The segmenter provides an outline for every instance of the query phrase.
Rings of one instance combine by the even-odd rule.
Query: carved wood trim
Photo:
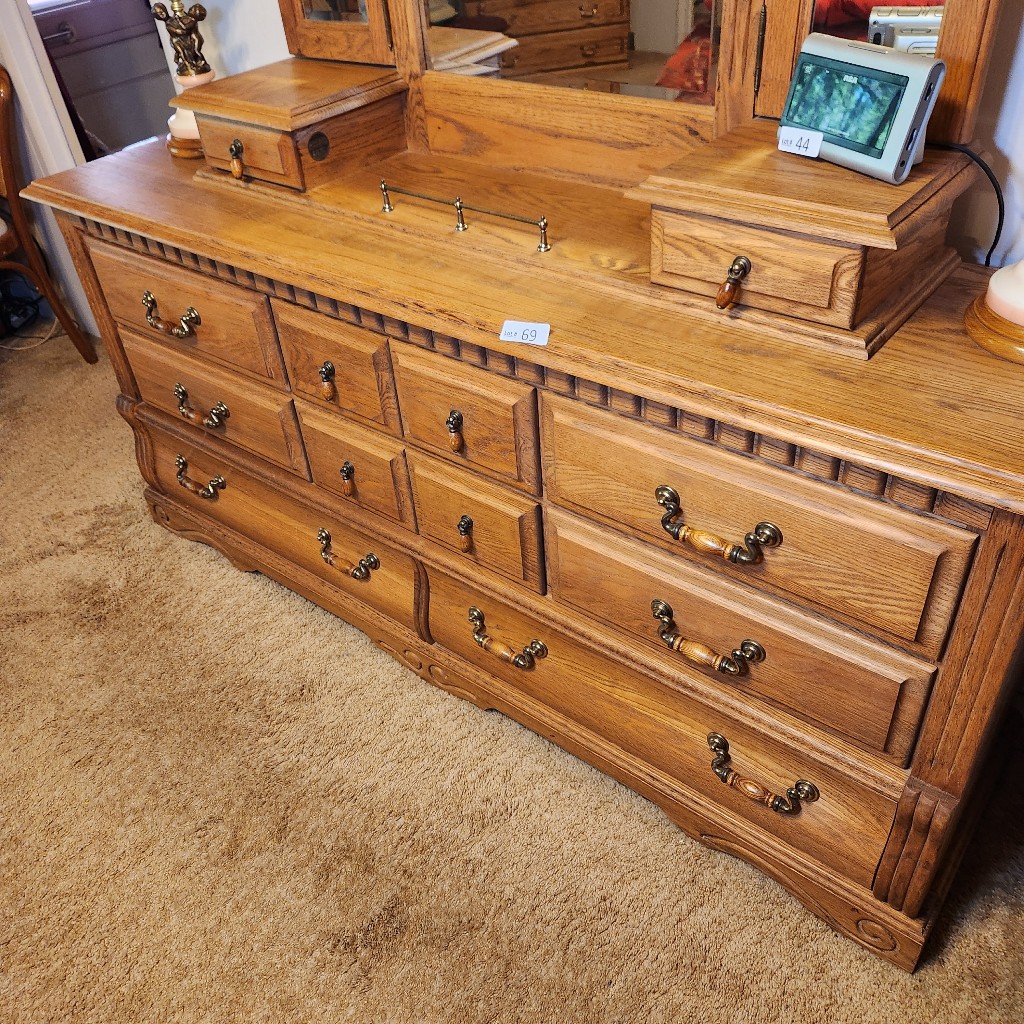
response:
[[[660,403],[553,369],[526,359],[492,350],[253,273],[100,222],[68,216],[81,230],[113,244],[321,313],[528,384],[701,440],[774,466],[916,512],[938,516],[972,530],[985,530],[993,513],[989,507],[929,487],[731,424]]]

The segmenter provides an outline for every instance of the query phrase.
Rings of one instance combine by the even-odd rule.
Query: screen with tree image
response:
[[[805,53],[800,57],[783,123],[822,132],[829,142],[875,158],[881,157],[909,80],[906,76],[886,72]]]

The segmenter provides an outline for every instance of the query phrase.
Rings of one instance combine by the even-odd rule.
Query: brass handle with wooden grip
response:
[[[740,282],[749,274],[752,268],[751,261],[745,256],[736,256],[729,268],[726,280],[719,289],[716,298],[716,306],[720,309],[727,309],[739,300],[741,292]]]
[[[474,522],[472,518],[467,515],[462,515],[456,525],[457,532],[459,536],[459,544],[460,550],[467,553],[472,550],[473,544],[473,538],[472,533]]]
[[[163,334],[179,339],[185,339],[195,336],[195,328],[201,325],[202,321],[199,313],[194,307],[189,306],[176,323],[172,321],[162,319],[159,315],[156,298],[151,291],[145,290],[142,297],[142,303],[147,312],[145,318],[148,325]]]
[[[336,368],[330,360],[325,360],[317,372],[320,380],[319,389],[321,396],[327,401],[333,401],[337,394],[337,388],[335,382]]]
[[[218,401],[205,416],[191,406],[187,390],[179,381],[174,387],[173,392],[178,404],[178,411],[182,417],[193,423],[201,425],[209,429],[217,429],[223,426],[225,421],[230,415],[229,410],[223,401]]]
[[[530,641],[521,652],[517,652],[510,646],[487,635],[484,615],[477,607],[470,607],[468,611],[468,619],[473,627],[473,639],[483,650],[525,672],[534,668],[536,660],[547,656],[548,651],[544,643],[535,639]]]
[[[319,528],[317,535],[317,540],[320,545],[320,553],[323,560],[328,564],[354,579],[360,581],[366,581],[370,579],[372,571],[380,568],[380,562],[377,556],[371,552],[358,561],[353,565],[343,565],[331,551],[332,537],[329,531],[324,528]]]
[[[354,496],[355,486],[354,480],[355,468],[351,461],[346,460],[339,469],[339,473],[342,483],[342,492],[346,497],[350,497]]]
[[[673,610],[668,603],[660,599],[654,599],[651,604],[652,616],[662,624],[658,627],[658,635],[669,649],[678,653],[688,662],[703,668],[709,668],[724,674],[736,676],[747,674],[750,664],[763,662],[767,656],[764,648],[754,640],[746,639],[729,655],[720,654],[702,642],[687,638],[680,634],[674,620]]]
[[[802,779],[797,780],[792,787],[786,790],[785,796],[776,794],[756,781],[740,775],[731,768],[728,742],[722,734],[712,732],[707,737],[708,745],[714,755],[711,765],[712,769],[723,783],[735,789],[755,802],[763,804],[776,813],[787,815],[795,815],[800,812],[802,803],[809,803],[818,800],[820,795],[819,790],[811,783]]]
[[[461,452],[464,446],[463,425],[464,427],[464,417],[461,411],[452,409],[446,419],[445,424],[449,434],[448,443],[450,450],[457,453]]]
[[[230,171],[233,177],[237,180],[243,179],[244,173],[244,168],[243,161],[244,147],[241,141],[236,138],[231,143],[228,148],[230,160]]]
[[[759,522],[750,533],[745,535],[743,544],[731,542],[712,533],[687,526],[684,522],[674,522],[681,512],[681,502],[678,492],[666,483],[655,488],[655,497],[658,503],[665,511],[661,520],[662,527],[675,539],[690,546],[701,553],[715,555],[733,563],[747,565],[755,564],[763,561],[763,548],[780,546],[783,540],[782,532],[777,526],[769,522]]]
[[[182,455],[178,454],[175,461],[177,472],[176,478],[179,485],[202,499],[214,500],[218,497],[218,492],[226,487],[226,482],[223,476],[219,475],[212,477],[206,485],[187,477],[188,462]]]
[[[593,58],[598,53],[598,48],[596,44],[580,45],[580,53],[583,58],[588,59]]]
[[[578,10],[582,19],[589,19],[595,17],[598,11],[598,6],[595,2],[588,11],[584,5],[579,5]]]

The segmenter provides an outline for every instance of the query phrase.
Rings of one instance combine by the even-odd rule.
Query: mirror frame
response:
[[[341,60],[348,62],[396,66],[396,61],[390,17],[385,0],[367,0],[367,23],[306,19],[304,0],[278,0],[289,51],[295,55],[313,58]]]

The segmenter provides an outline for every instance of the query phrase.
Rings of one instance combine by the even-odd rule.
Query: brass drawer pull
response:
[[[708,746],[715,755],[711,764],[712,769],[722,782],[737,790],[755,802],[762,803],[774,812],[787,815],[794,815],[800,812],[802,802],[810,803],[818,800],[820,795],[816,786],[805,780],[797,780],[791,788],[787,789],[785,797],[778,795],[756,782],[740,775],[730,768],[729,744],[725,737],[717,733],[710,733],[707,738]]]
[[[337,395],[337,389],[334,381],[336,372],[334,365],[331,361],[326,360],[317,372],[320,379],[320,392],[323,398],[328,401],[332,401]]]
[[[598,47],[596,44],[580,45],[580,53],[583,58],[589,59],[595,57],[598,51]]]
[[[151,291],[145,290],[142,297],[142,303],[146,310],[146,323],[161,333],[180,339],[189,338],[195,336],[195,328],[201,325],[201,316],[194,307],[189,306],[177,323],[164,320],[159,317],[156,298]]]
[[[205,417],[190,406],[187,389],[179,382],[175,386],[173,390],[174,395],[178,402],[178,410],[182,417],[193,423],[199,424],[210,429],[217,429],[223,426],[224,422],[230,415],[229,410],[223,401],[218,401]]]
[[[459,539],[460,550],[464,552],[470,552],[473,546],[473,541],[472,532],[474,524],[473,519],[467,515],[463,515],[456,524],[456,528],[459,535]]]
[[[339,472],[342,482],[342,492],[345,496],[349,497],[353,496],[355,489],[354,478],[355,468],[352,462],[346,460],[340,468]]]
[[[730,542],[714,534],[688,527],[685,523],[671,521],[681,513],[681,502],[678,494],[670,485],[662,484],[655,489],[655,497],[658,503],[665,511],[661,521],[662,526],[674,539],[688,544],[700,553],[717,555],[730,562],[746,565],[756,564],[763,560],[763,548],[781,545],[783,538],[781,530],[771,522],[760,522],[744,539],[744,545]]]
[[[595,2],[588,11],[582,3],[578,8],[581,18],[586,19],[595,17],[598,11],[598,6]]]
[[[460,411],[453,409],[450,413],[445,422],[449,435],[449,447],[452,451],[457,453],[462,451],[464,444],[463,430],[464,420],[463,414]]]
[[[733,261],[728,271],[727,278],[718,291],[716,299],[716,304],[719,309],[726,309],[738,301],[741,293],[740,283],[750,272],[752,268],[751,261],[745,256],[736,256]]]
[[[202,499],[215,500],[218,495],[218,491],[226,487],[226,482],[223,476],[218,475],[214,477],[205,485],[191,479],[187,476],[188,464],[186,459],[180,453],[176,458],[175,462],[177,469],[177,483]]]
[[[536,660],[547,656],[548,651],[544,643],[535,639],[530,641],[522,652],[516,653],[514,649],[486,634],[484,615],[477,607],[469,607],[468,618],[473,627],[473,639],[485,651],[521,670],[528,671],[534,668]]]
[[[661,624],[657,634],[669,649],[681,654],[686,661],[701,667],[711,668],[722,673],[736,676],[747,674],[750,664],[764,661],[766,657],[765,649],[755,641],[747,639],[729,655],[721,655],[705,644],[684,637],[680,634],[674,621],[672,607],[662,600],[654,599],[651,606],[652,614]]]
[[[345,574],[358,581],[366,581],[370,579],[372,570],[380,569],[380,561],[375,554],[369,553],[361,559],[354,565],[340,565],[331,550],[332,536],[325,528],[319,528],[317,535],[317,540],[321,547],[321,556],[325,562]]]
[[[244,174],[244,167],[242,158],[244,153],[244,147],[242,142],[236,138],[231,143],[228,148],[230,160],[230,171],[233,177],[237,180],[243,179]]]

